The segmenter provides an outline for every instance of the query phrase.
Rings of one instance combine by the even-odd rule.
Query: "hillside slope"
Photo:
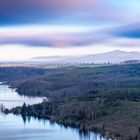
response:
[[[56,97],[61,97],[61,98],[65,96],[73,97],[82,96],[87,93],[91,91],[93,91],[110,90],[116,88],[135,88],[139,87],[140,83],[140,65],[138,64],[136,65],[119,65],[106,67],[92,68],[77,68],[67,71],[64,72],[60,74],[56,74],[48,76],[44,76],[41,78],[36,79],[27,81],[19,86],[17,90],[20,94],[28,95],[41,96],[47,96],[55,98]]]

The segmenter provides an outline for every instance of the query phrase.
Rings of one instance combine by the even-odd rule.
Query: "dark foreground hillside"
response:
[[[30,80],[22,84],[18,88],[19,94],[30,95],[48,96],[52,99],[50,103],[45,102],[37,105],[29,106],[24,104],[22,107],[18,107],[11,110],[5,110],[6,114],[7,113],[11,112],[15,114],[21,114],[24,116],[35,116],[41,118],[46,118],[59,123],[76,127],[78,127],[82,130],[91,130],[98,131],[105,135],[109,137],[115,138],[118,140],[140,140],[140,64],[135,65],[125,65],[95,68],[78,68],[63,72],[64,73],[47,76],[42,77],[34,80]]]

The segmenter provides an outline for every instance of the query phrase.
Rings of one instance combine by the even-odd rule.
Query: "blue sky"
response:
[[[140,51],[140,0],[10,0],[0,0],[0,59],[27,59],[35,56],[46,55],[80,55],[92,53],[99,53],[112,50],[119,49],[129,51]]]

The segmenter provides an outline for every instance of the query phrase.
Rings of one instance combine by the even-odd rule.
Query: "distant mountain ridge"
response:
[[[118,63],[129,60],[140,60],[140,52],[134,52],[136,51],[128,52],[117,50],[114,51],[107,52],[105,53],[95,54],[80,56],[48,56],[38,57],[32,58],[32,60],[37,61],[45,61],[49,63],[49,62],[52,63],[63,63],[61,64],[70,63],[109,63],[107,62],[114,63]]]

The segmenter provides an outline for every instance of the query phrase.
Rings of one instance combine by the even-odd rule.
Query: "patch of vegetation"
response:
[[[51,98],[50,102],[44,102],[40,104],[29,106],[25,104],[21,107],[17,107],[10,110],[5,109],[5,113],[21,114],[24,116],[35,116],[41,118],[45,118],[65,125],[69,125],[80,128],[80,130],[92,130],[100,132],[105,135],[113,139],[122,140],[140,140],[140,64],[134,65],[119,65],[106,67],[90,68],[79,68],[67,69],[65,72],[44,76],[26,81],[18,86],[18,91],[20,94],[33,96],[46,96]]]
[[[35,81],[35,79],[43,76],[47,76],[53,74],[61,73],[65,71],[65,68],[48,69],[42,68],[26,67],[0,67],[0,82],[6,82],[13,87],[17,87],[26,81],[28,81],[32,79],[34,79]]]
[[[90,131],[88,130],[94,131],[92,130],[99,132],[108,137],[113,139],[122,140],[130,140],[130,138],[133,140],[139,140],[140,136],[140,101],[133,101],[130,99],[120,99],[114,95],[114,99],[113,101],[111,97],[96,96],[96,97],[89,100],[89,96],[87,99],[86,97],[70,99],[62,102],[63,101],[56,102],[58,101],[46,103],[48,102],[46,102],[39,104],[28,106],[25,103],[22,107],[18,107],[11,109],[13,110],[5,110],[5,113],[13,113],[17,115],[20,114],[23,116],[34,116],[40,118],[49,119],[56,122],[64,125],[68,125],[74,127],[78,127],[82,131]]]
[[[17,90],[21,95],[37,95],[50,97],[60,99],[70,97],[77,97],[82,96],[90,92],[90,91],[95,92],[105,91],[110,90],[110,91],[114,89],[114,88],[120,90],[136,90],[136,88],[139,88],[140,82],[140,65],[138,64],[136,65],[120,65],[104,67],[88,68],[74,68],[66,71],[62,73],[50,75],[51,76],[44,76],[40,78],[27,81],[20,85]]]

